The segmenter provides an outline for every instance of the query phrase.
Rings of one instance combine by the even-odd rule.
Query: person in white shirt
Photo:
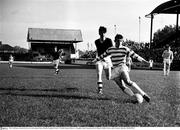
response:
[[[152,71],[153,65],[153,60],[151,58],[149,61],[149,67]]]
[[[163,55],[162,53],[164,67],[163,68],[164,76],[168,76],[170,72],[170,67],[174,57],[173,56],[173,51],[172,53],[171,48],[168,44],[166,47],[166,50],[164,50]]]
[[[11,55],[10,54],[9,61],[9,68],[12,68],[13,66],[14,57]]]

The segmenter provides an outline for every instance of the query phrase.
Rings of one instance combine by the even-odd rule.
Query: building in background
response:
[[[71,63],[71,54],[76,54],[77,50],[75,43],[76,44],[83,41],[82,36],[81,30],[69,29],[53,29],[35,28],[29,28],[28,31],[27,37],[27,41],[29,45],[29,49],[32,54],[33,57],[38,56],[43,56],[48,58],[51,57],[53,52],[54,52],[54,48],[61,49],[63,49],[64,53],[63,59],[65,62],[66,63]]]

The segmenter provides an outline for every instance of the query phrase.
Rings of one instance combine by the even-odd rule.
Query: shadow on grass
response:
[[[91,65],[77,64],[60,64],[59,67],[61,69],[95,69],[95,66]],[[16,67],[18,67],[31,68],[36,69],[54,69],[53,65],[39,65],[35,64],[37,65],[31,64],[33,65],[16,65]]]
[[[75,92],[79,91],[78,88],[68,87],[70,88],[56,89],[33,89],[19,88],[0,88],[0,90],[14,91],[40,91],[43,92],[41,91],[49,92],[47,91],[52,92]]]
[[[0,93],[0,95],[5,95],[18,96],[22,96],[37,97],[41,97],[50,98],[55,97],[55,98],[72,99],[83,99],[100,100],[111,100],[110,98],[102,97],[93,97],[82,95],[76,92],[80,91],[77,89],[79,88],[71,88],[55,89],[27,89],[11,88],[0,88],[0,90],[3,90]],[[59,92],[57,93],[48,93],[50,92]],[[46,92],[47,93],[42,93],[42,92]]]
[[[108,97],[104,95],[100,95],[96,94],[94,96],[84,95],[79,93],[78,94],[79,90],[78,88],[68,87],[70,88],[56,89],[35,89],[13,88],[0,88],[1,92],[0,91],[0,95],[20,96],[35,97],[53,98],[73,99],[82,99],[99,100],[105,100],[114,101],[119,104],[120,103],[124,103],[122,104],[128,103],[137,104],[137,102],[131,99],[117,99],[112,97]],[[56,93],[51,93],[54,92]],[[44,92],[46,93],[43,93]]]

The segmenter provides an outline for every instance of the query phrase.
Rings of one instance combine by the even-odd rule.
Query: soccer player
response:
[[[150,102],[150,98],[135,82],[131,81],[129,74],[128,68],[126,64],[126,58],[128,54],[133,58],[138,60],[139,61],[144,62],[149,64],[150,63],[138,55],[133,51],[129,49],[129,48],[122,45],[123,36],[119,34],[118,33],[115,37],[115,47],[111,47],[107,49],[105,53],[104,53],[94,60],[94,61],[98,60],[96,61],[100,60],[109,55],[111,55],[112,65],[113,63],[113,68],[111,72],[111,79],[115,81],[117,85],[121,88],[124,93],[130,96],[134,96],[134,92],[128,87],[125,84],[134,88],[138,91],[147,102]]]
[[[151,58],[149,61],[149,69],[152,70],[153,66],[153,60]]]
[[[58,74],[59,73],[59,69],[58,66],[59,68],[59,63],[60,63],[62,59],[62,55],[63,51],[62,49],[57,50],[57,47],[55,47],[55,52],[53,54],[53,62],[55,70],[55,74]]]
[[[12,68],[13,66],[14,57],[11,55],[10,54],[9,61],[9,68]]]
[[[164,50],[163,54],[162,54],[164,66],[163,70],[164,74],[164,76],[168,76],[170,71],[170,67],[174,57],[173,56],[173,51],[172,53],[171,48],[168,44],[166,47],[166,50]]]
[[[110,79],[111,73],[111,69],[112,65],[110,57],[106,57],[106,58],[103,59],[105,60],[101,60],[97,62],[96,62],[97,78],[98,82],[97,80],[98,88],[98,93],[102,94],[103,83],[102,80],[102,75],[103,69],[105,70],[106,78],[109,79]],[[110,38],[105,37],[105,34],[107,30],[105,27],[101,26],[100,25],[98,32],[99,30],[99,34],[100,38],[96,40],[95,39],[95,43],[97,50],[96,57],[99,56],[105,52],[108,48],[113,46],[112,41]]]

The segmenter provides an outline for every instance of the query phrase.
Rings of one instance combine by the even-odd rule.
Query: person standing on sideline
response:
[[[164,76],[168,76],[170,72],[170,67],[174,57],[173,56],[173,51],[172,53],[171,48],[168,44],[166,47],[166,51],[165,49],[162,55],[163,59],[164,69],[163,67]]]
[[[153,66],[153,61],[150,57],[149,64],[149,69],[152,70]]]
[[[123,36],[119,34],[118,33],[115,37],[115,47],[111,47],[106,50],[106,52],[101,55],[94,60],[94,62],[98,61],[109,55],[111,55],[112,65],[113,63],[113,68],[111,72],[111,79],[115,81],[116,83],[121,89],[124,93],[130,96],[134,96],[135,95],[133,91],[128,87],[125,84],[134,88],[138,91],[147,102],[150,102],[150,98],[135,82],[131,81],[129,74],[129,72],[128,68],[126,64],[126,59],[128,54],[133,58],[138,60],[139,61],[144,62],[148,64],[150,63],[138,55],[133,51],[131,50],[127,47],[122,45]]]
[[[61,62],[62,58],[62,56],[63,50],[61,49],[58,50],[56,46],[55,48],[55,52],[53,54],[53,61],[55,72],[55,74],[58,74],[59,72],[59,63]]]
[[[12,68],[13,66],[14,56],[13,58],[12,53],[9,58],[9,68]]]
[[[102,75],[103,69],[105,70],[106,78],[109,79],[110,79],[111,73],[111,69],[112,65],[110,57],[105,57],[104,59],[97,62],[96,62],[97,78],[98,82],[97,80],[98,88],[98,93],[102,94],[103,83],[102,80]],[[99,30],[99,34],[100,38],[96,40],[95,41],[95,45],[97,50],[96,57],[99,56],[105,52],[108,48],[113,46],[112,41],[110,38],[105,37],[105,32],[106,34],[107,30],[105,27],[101,26],[100,25],[98,32]]]

